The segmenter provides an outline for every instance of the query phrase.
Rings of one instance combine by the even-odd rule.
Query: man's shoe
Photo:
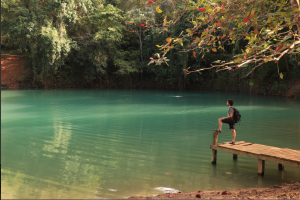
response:
[[[221,130],[219,129],[215,129],[215,131],[218,131],[216,132],[221,133]]]

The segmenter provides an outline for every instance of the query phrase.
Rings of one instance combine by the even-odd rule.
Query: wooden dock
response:
[[[278,148],[276,147],[250,143],[242,141],[236,142],[236,144],[229,144],[229,142],[221,143],[217,144],[218,138],[218,132],[214,131],[213,136],[213,143],[210,148],[212,149],[212,164],[216,164],[217,155],[217,151],[222,151],[234,154],[233,155],[233,159],[237,159],[237,155],[241,155],[258,159],[258,175],[262,176],[264,175],[265,161],[268,161],[278,163],[279,170],[284,170],[284,165],[288,165],[300,168],[300,150],[295,150],[284,148]]]

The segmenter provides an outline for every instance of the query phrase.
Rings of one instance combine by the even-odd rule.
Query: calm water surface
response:
[[[224,93],[166,91],[97,90],[20,90],[18,91],[1,91],[1,198],[84,198],[88,199],[109,198],[124,198],[135,195],[152,195],[161,193],[156,187],[174,188],[183,192],[203,190],[238,189],[249,187],[265,187],[278,184],[300,181],[300,169],[286,166],[284,173],[279,172],[276,163],[266,162],[265,175],[261,181],[257,176],[257,159],[239,156],[238,161],[233,161],[230,153],[218,152],[217,166],[211,166],[211,154],[212,132],[218,127],[217,118],[227,116],[226,100],[231,97],[242,114],[242,122],[236,126],[237,140],[300,150],[300,101],[283,98]],[[219,142],[231,141],[232,133],[225,124],[223,130],[219,137]]]

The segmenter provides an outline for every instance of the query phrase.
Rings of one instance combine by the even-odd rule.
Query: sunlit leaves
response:
[[[238,63],[243,60],[242,58],[238,57],[238,58],[234,60],[234,63]]]
[[[156,8],[156,12],[158,13],[162,13],[163,12],[160,8],[160,6],[159,4]]]

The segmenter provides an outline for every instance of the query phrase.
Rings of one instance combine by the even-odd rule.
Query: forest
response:
[[[46,83],[51,83],[53,88],[118,88],[147,89],[171,89],[186,90],[191,89],[217,91],[227,91],[271,95],[285,95],[290,88],[300,83],[300,7],[299,0],[175,0],[1,0],[1,54],[13,54],[22,55],[28,60],[26,69],[30,76],[20,77],[20,81],[26,83],[28,88],[43,88]],[[300,96],[300,86],[294,90],[295,96]]]

